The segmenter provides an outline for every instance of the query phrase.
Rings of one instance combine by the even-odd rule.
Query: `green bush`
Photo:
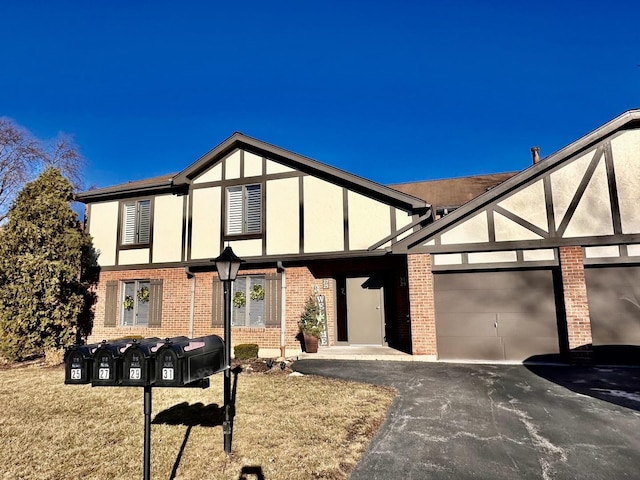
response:
[[[255,344],[239,344],[234,347],[234,357],[239,360],[246,360],[254,358],[258,358],[259,345]]]

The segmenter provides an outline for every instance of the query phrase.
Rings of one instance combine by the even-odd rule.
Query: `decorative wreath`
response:
[[[234,307],[239,308],[240,308],[246,305],[246,297],[244,292],[240,291],[235,291],[233,299],[233,303]]]
[[[133,296],[129,295],[126,295],[124,299],[123,306],[125,310],[129,311],[133,309],[134,305],[134,300]]]
[[[146,287],[141,287],[137,292],[137,298],[140,302],[145,303],[149,302],[150,298],[150,293],[148,288]]]
[[[250,294],[250,298],[255,301],[262,300],[264,299],[265,293],[264,286],[260,284],[254,284],[251,288]]]

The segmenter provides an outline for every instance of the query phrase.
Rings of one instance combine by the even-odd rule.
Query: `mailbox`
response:
[[[133,340],[128,339],[109,343],[105,340],[98,345],[93,355],[93,367],[92,386],[112,386],[119,385],[121,381],[121,366],[120,364],[122,355],[127,348],[133,344]]]
[[[74,345],[68,348],[65,354],[65,384],[87,384],[91,382],[93,361],[93,353],[99,344],[92,344],[90,345]]]
[[[185,386],[225,369],[224,341],[216,335],[211,335],[182,341],[167,341],[157,349],[156,354],[155,379],[154,386],[177,387]]]
[[[155,366],[155,361],[154,357],[156,349],[164,343],[160,338],[149,338],[141,340],[134,340],[131,345],[127,346],[119,363],[121,367],[120,377],[122,386],[139,386],[150,385],[154,376]]]
[[[170,339],[162,340],[158,338],[152,338],[140,340],[134,340],[132,344],[125,349],[120,364],[122,369],[120,378],[123,386],[143,386],[153,384],[155,377],[155,352],[163,345],[167,342],[179,342],[188,340],[188,337],[181,336]]]

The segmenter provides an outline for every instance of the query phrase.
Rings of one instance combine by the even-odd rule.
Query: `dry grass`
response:
[[[151,478],[156,479],[242,479],[263,478],[267,480],[346,479],[384,418],[396,392],[387,388],[308,376],[292,377],[281,374],[241,373],[239,377],[232,454],[227,458],[223,450],[222,434],[217,407],[222,403],[222,375],[211,376],[211,388],[206,390],[153,388],[152,463]],[[143,446],[143,393],[141,388],[73,386],[64,384],[63,367],[47,368],[32,366],[0,370],[0,452],[0,479],[122,479],[141,478]]]

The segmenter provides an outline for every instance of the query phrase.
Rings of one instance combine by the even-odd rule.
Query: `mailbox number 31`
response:
[[[163,368],[162,371],[162,376],[163,380],[174,380],[174,369],[172,368]]]

